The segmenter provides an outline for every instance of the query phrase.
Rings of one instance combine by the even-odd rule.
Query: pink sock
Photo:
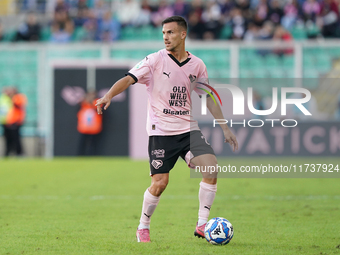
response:
[[[145,228],[149,228],[151,217],[157,206],[159,202],[160,198],[160,197],[153,196],[147,189],[144,194],[144,196],[142,212],[140,220],[140,224],[138,228],[138,229]]]
[[[213,203],[217,189],[217,184],[214,185],[205,183],[201,181],[200,183],[199,196],[199,210],[198,215],[199,221],[198,226],[202,225],[206,223],[208,219],[210,211],[210,209]]]

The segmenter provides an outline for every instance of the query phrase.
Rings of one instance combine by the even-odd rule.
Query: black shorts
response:
[[[189,166],[191,158],[201,155],[206,154],[211,154],[215,155],[213,149],[199,130],[189,132],[178,135],[168,136],[150,136],[149,141],[148,154],[149,152],[150,174],[152,175],[162,173],[168,173],[174,166],[179,156],[183,158]]]

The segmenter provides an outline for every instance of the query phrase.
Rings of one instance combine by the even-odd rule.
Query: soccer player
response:
[[[185,50],[185,40],[187,33],[187,23],[181,16],[172,16],[162,21],[165,49],[149,55],[128,72],[126,76],[115,83],[105,96],[96,102],[98,114],[102,114],[102,104],[105,111],[109,106],[112,98],[128,88],[132,84],[137,83],[146,84],[148,95],[148,106],[147,129],[149,137],[149,157],[151,181],[151,186],[145,190],[140,222],[136,234],[137,242],[150,242],[150,235],[149,231],[150,219],[158,204],[162,193],[168,184],[170,171],[174,166],[179,156],[186,160],[187,165],[205,167],[217,165],[217,160],[213,150],[207,142],[199,129],[197,122],[192,119],[191,112],[191,102],[190,91],[195,90],[199,95],[201,90],[196,88],[198,84],[194,80],[207,80],[207,70],[202,60]],[[198,221],[194,232],[195,236],[204,238],[204,228],[208,219],[210,210],[214,200],[217,188],[217,173],[202,173],[203,178],[200,184]],[[207,107],[215,119],[224,119],[220,106],[215,104],[212,98],[207,97]],[[225,123],[222,128],[226,142],[230,143],[234,151],[238,149],[238,144],[236,138]]]

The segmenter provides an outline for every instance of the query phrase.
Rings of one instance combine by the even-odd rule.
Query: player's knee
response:
[[[166,189],[168,182],[167,180],[163,180],[159,182],[158,185],[158,189],[159,189],[161,193]]]
[[[214,185],[217,184],[217,178],[203,178],[203,182],[204,182],[208,184]]]
[[[157,196],[160,196],[166,188],[168,183],[168,180],[160,180],[154,183],[155,192]]]
[[[168,174],[155,174],[157,175],[153,175],[152,180],[151,186],[149,189],[150,193],[155,196],[160,196],[167,186],[168,182],[169,179]]]

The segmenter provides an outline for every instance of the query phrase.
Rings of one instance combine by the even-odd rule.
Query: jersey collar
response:
[[[181,67],[183,66],[191,60],[190,56],[189,58],[190,54],[191,53],[187,52],[188,54],[188,58],[182,62],[179,62],[172,54],[168,53],[168,55],[177,65]]]

